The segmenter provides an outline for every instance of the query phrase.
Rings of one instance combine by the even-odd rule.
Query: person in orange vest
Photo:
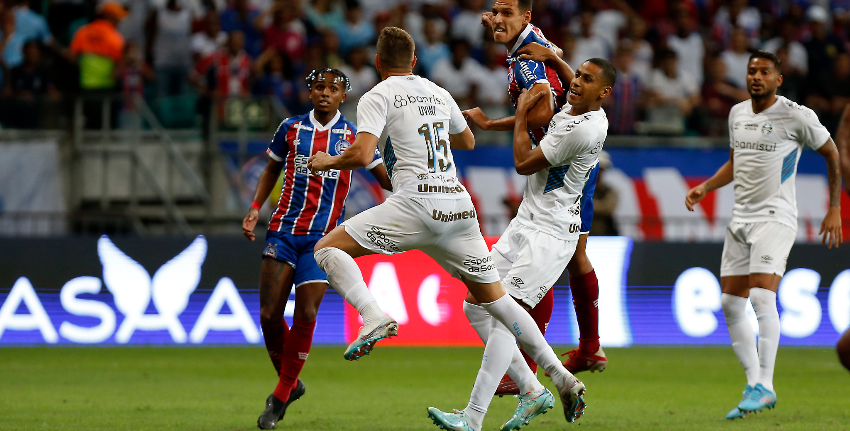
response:
[[[98,19],[78,29],[74,35],[70,47],[71,53],[78,63],[80,70],[80,86],[82,90],[112,90],[115,86],[115,80],[113,72],[115,66],[121,59],[124,51],[125,41],[123,36],[117,31],[116,26],[129,13],[118,1],[110,0],[103,3],[98,10]]]

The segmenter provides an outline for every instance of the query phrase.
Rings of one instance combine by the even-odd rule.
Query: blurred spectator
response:
[[[23,46],[25,42],[21,32],[17,31],[14,13],[12,10],[3,10],[0,14],[0,32],[3,32],[0,36],[0,59],[5,69],[13,68],[19,66],[23,61]],[[0,68],[0,77],[3,77],[2,70]]]
[[[658,68],[653,70],[650,79],[650,87],[658,96],[658,103],[648,111],[649,122],[657,132],[678,134],[683,131],[684,120],[691,116],[693,110],[700,102],[699,87],[693,77],[679,67],[679,60],[675,51],[667,50],[659,54]]]
[[[776,52],[777,56],[782,63],[782,70],[783,80],[782,84],[778,89],[778,94],[782,95],[791,100],[802,103],[804,99],[804,92],[806,85],[806,73],[796,64],[790,58],[790,49],[789,45],[780,45]]]
[[[119,2],[110,0],[103,3],[100,7],[99,18],[91,23],[79,28],[73,37],[70,48],[72,54],[76,57],[80,70],[80,87],[84,90],[111,90],[115,87],[114,71],[115,65],[121,58],[124,50],[125,42],[123,37],[116,29],[116,24],[126,17],[127,11]]]
[[[234,31],[229,34],[224,48],[220,49],[197,63],[191,75],[191,80],[201,94],[209,96],[240,96],[249,94],[249,82],[251,74],[250,59],[245,50],[245,37],[240,31]]]
[[[614,214],[618,204],[618,195],[616,190],[609,185],[605,180],[605,174],[612,166],[610,155],[606,151],[602,150],[599,154],[599,168],[597,182],[595,191],[593,195],[593,214],[590,234],[594,235],[611,236],[616,236],[620,234],[614,219]]]
[[[304,51],[307,45],[307,29],[305,24],[299,17],[299,10],[293,9],[294,5],[287,5],[280,1],[276,1],[269,10],[264,14],[271,14],[272,18],[271,23],[263,31],[265,49],[273,48],[287,56],[294,62],[298,61],[304,55]],[[257,22],[263,21],[261,17]]]
[[[121,3],[128,9],[128,14],[117,26],[118,31],[123,35],[127,44],[132,43],[136,44],[142,53],[150,53],[147,44],[148,35],[147,26],[151,14],[157,7],[152,0],[125,0]],[[165,3],[165,0],[159,0],[157,4],[161,5]],[[53,15],[54,9],[50,8],[50,16]]]
[[[476,105],[475,100],[477,88],[477,79],[484,72],[481,65],[470,57],[470,45],[465,39],[456,39],[451,42],[451,58],[438,61],[431,70],[430,79],[448,91],[453,97],[461,108],[465,109]]]
[[[485,30],[481,24],[481,17],[486,7],[484,0],[461,0],[460,2],[462,9],[452,20],[451,35],[452,39],[463,39],[467,41],[474,50],[482,47]]]
[[[686,8],[680,6],[674,10],[674,19],[675,33],[670,35],[667,40],[668,48],[672,50],[677,54],[680,70],[684,72],[694,79],[697,86],[701,85],[703,81],[703,67],[705,51],[704,41],[700,34],[696,30],[696,24],[691,17]]]
[[[138,118],[132,115],[136,110],[136,106],[131,99],[135,97],[144,98],[144,93],[145,83],[155,79],[154,71],[151,68],[145,61],[142,51],[138,45],[132,42],[127,42],[122,59],[115,69],[115,75],[120,84],[122,93],[125,97],[124,109],[119,114],[119,125],[122,127],[129,127],[132,121],[138,121]]]
[[[345,22],[335,28],[340,44],[340,54],[346,56],[353,48],[371,44],[375,37],[375,31],[372,25],[362,18],[362,10],[358,0],[346,0]]]
[[[208,11],[204,19],[204,30],[200,32],[196,33],[192,36],[191,44],[192,58],[195,63],[201,59],[210,55],[224,45],[227,39],[227,34],[221,30],[221,23],[217,12],[213,11]]]
[[[261,54],[263,50],[263,35],[259,29],[262,25],[258,11],[250,6],[248,0],[235,0],[221,13],[221,29],[227,33],[238,31],[242,33],[245,44],[244,50],[253,58]],[[288,0],[289,8],[295,9],[300,0]],[[276,2],[275,5],[282,4],[282,2]]]
[[[580,16],[580,33],[576,36],[575,43],[575,50],[572,56],[572,60],[575,64],[573,67],[577,68],[580,64],[588,59],[596,57],[603,58],[610,58],[611,48],[603,37],[594,33],[593,29],[594,19],[594,11],[590,10],[584,10]]]
[[[447,44],[443,42],[444,30],[440,28],[443,21],[436,19],[427,19],[424,24],[424,34],[425,40],[421,43],[416,43],[417,57],[417,64],[421,69],[426,77],[430,77],[433,66],[438,63],[443,59],[447,59],[451,57],[451,52]]]
[[[52,82],[49,71],[43,64],[39,43],[33,39],[24,44],[22,64],[12,69],[9,74],[9,78],[3,92],[5,98],[11,97],[16,100],[7,100],[3,103],[6,113],[4,117],[4,126],[16,128],[35,128],[39,127],[42,112],[43,98],[47,97],[58,100],[59,94]]]
[[[750,97],[746,90],[739,87],[728,78],[727,68],[725,60],[719,56],[708,58],[706,80],[702,87],[702,98],[703,106],[709,118],[708,134],[712,136],[722,136],[728,133],[728,115],[732,106]]]
[[[633,60],[631,64],[631,72],[639,76],[643,83],[648,82],[650,72],[652,68],[653,55],[653,49],[650,43],[645,39],[647,31],[646,24],[641,18],[633,17],[629,22],[629,29],[626,37],[620,41],[620,45],[629,48],[631,51]]]
[[[361,96],[374,87],[379,81],[379,77],[374,66],[369,63],[368,55],[365,47],[361,47],[353,48],[349,53],[346,64],[342,65],[339,69],[350,79],[351,89],[347,93],[347,100],[340,108],[344,115],[352,120],[356,119],[356,109],[357,103]]]
[[[293,68],[286,58],[272,48],[262,54],[253,65],[255,75],[259,77],[254,86],[254,94],[261,96],[268,96],[277,98],[284,106],[290,114],[309,110],[308,104],[309,100],[305,92],[306,88],[303,83],[295,79]]]
[[[833,34],[828,32],[828,16],[825,10],[818,6],[811,6],[806,14],[810,24],[811,38],[805,44],[808,55],[808,72],[815,80],[819,80],[828,75],[832,64],[836,56],[845,51],[843,42]]]
[[[644,86],[642,80],[633,70],[633,50],[627,44],[623,44],[617,50],[612,62],[617,70],[617,78],[611,96],[606,99],[603,106],[609,119],[609,134],[633,134],[635,130],[635,125],[638,118],[639,109],[644,107],[647,97],[647,90]]]
[[[619,39],[619,35],[622,30],[627,27],[629,16],[638,16],[624,0],[591,0],[590,3],[596,11],[593,21],[592,32],[605,40],[610,49],[616,47]]]
[[[751,54],[746,35],[743,29],[737,28],[732,31],[731,38],[730,48],[722,52],[720,56],[726,67],[726,80],[732,83],[739,89],[747,89],[747,83],[746,79],[749,60]]]
[[[787,67],[792,66],[804,75],[808,73],[808,55],[806,49],[803,44],[796,40],[797,27],[790,18],[784,17],[779,24],[779,35],[766,41],[762,46],[763,50],[777,54],[780,47],[786,44],[788,52],[788,62],[783,61],[783,73]]]
[[[502,118],[510,115],[509,108],[509,98],[507,89],[509,85],[508,72],[506,65],[507,56],[504,47],[490,40],[484,44],[484,65],[481,69],[477,78],[477,83],[480,90],[477,94],[478,104],[488,118]],[[487,131],[481,130],[476,132],[476,139],[483,144],[509,144],[511,139],[509,134],[497,131]]]
[[[720,7],[715,15],[714,20],[713,36],[718,43],[720,49],[725,49],[729,44],[733,27],[739,27],[743,28],[749,40],[749,45],[758,45],[759,41],[759,34],[761,27],[761,16],[757,8],[748,5],[748,0],[729,0],[729,4]]]
[[[20,32],[20,37],[25,41],[33,40],[37,41],[45,46],[51,46],[54,41],[46,20],[43,16],[31,10],[29,6],[29,0],[13,0],[14,7],[13,8],[16,25],[16,32]]]
[[[342,9],[338,3],[332,0],[309,0],[304,7],[304,11],[307,18],[312,25],[321,31],[333,31],[342,26],[344,21]]]
[[[192,59],[190,45],[192,18],[190,11],[182,5],[182,0],[167,0],[165,4],[152,12],[147,26],[148,32],[148,46],[152,53],[153,63],[156,75],[157,97],[179,96],[183,94],[185,84]]]
[[[846,53],[837,54],[830,74],[824,79],[818,80],[815,92],[808,97],[807,106],[817,111],[822,122],[833,134],[836,130],[839,118],[844,109],[850,102],[850,54]]]

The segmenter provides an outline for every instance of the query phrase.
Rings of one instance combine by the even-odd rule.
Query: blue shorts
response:
[[[593,194],[594,194],[597,182],[599,170],[599,163],[591,170],[582,192],[582,197],[580,201],[581,209],[581,225],[580,234],[588,234],[591,228],[593,217]]]
[[[295,287],[308,283],[327,283],[327,275],[319,268],[314,256],[314,245],[324,236],[320,234],[304,235],[297,235],[268,231],[266,235],[266,246],[263,252],[263,257],[269,257],[288,264],[295,269],[294,283]]]

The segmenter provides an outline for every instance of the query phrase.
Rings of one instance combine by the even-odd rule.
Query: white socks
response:
[[[364,281],[358,266],[352,257],[340,249],[333,247],[327,247],[315,252],[314,256],[319,267],[327,274],[330,285],[350,304],[356,308],[366,322],[376,319],[382,319],[386,316],[379,307]]]
[[[750,288],[750,298],[758,320],[759,326],[758,349],[758,358],[760,367],[758,381],[767,389],[773,391],[773,376],[780,335],[780,328],[779,317],[776,304],[776,293],[762,288]]]
[[[486,342],[482,363],[475,382],[466,411],[470,419],[470,426],[476,430],[481,430],[483,418],[501,379],[511,363],[511,348],[516,349],[516,341],[510,332],[500,322],[491,318],[491,324],[488,338]]]
[[[747,319],[746,310],[747,298],[724,293],[722,295],[722,306],[733,349],[741,364],[744,369],[747,379],[747,384],[753,387],[758,383],[759,371],[759,359],[755,341],[751,326]]]

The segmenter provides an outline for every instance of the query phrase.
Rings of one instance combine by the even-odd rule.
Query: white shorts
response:
[[[575,252],[578,241],[560,239],[527,226],[513,219],[493,248],[491,254],[503,284],[508,293],[533,308],[538,304],[562,274]]]
[[[720,268],[721,277],[728,276],[741,276],[756,273],[776,274],[780,276],[784,275],[788,257],[796,236],[795,230],[783,224],[776,222],[763,222],[747,223],[731,222],[727,227]]]
[[[383,203],[353,217],[342,224],[349,235],[365,248],[375,253],[395,254],[410,250],[417,249],[431,257],[453,277],[481,283],[492,283],[500,280],[480,230],[476,211],[468,194],[464,193],[456,199],[442,199],[392,196]]]

